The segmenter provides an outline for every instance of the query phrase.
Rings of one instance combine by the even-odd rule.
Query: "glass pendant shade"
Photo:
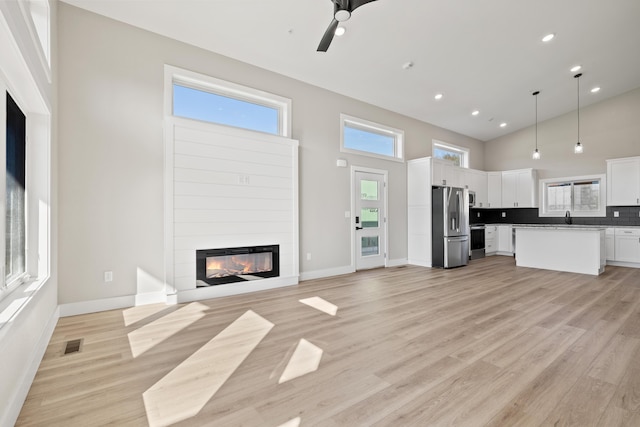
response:
[[[577,81],[577,133],[578,139],[577,137],[577,142],[574,147],[574,154],[583,154],[583,147],[580,141],[580,87],[579,80],[583,73],[579,73],[574,76]]]
[[[536,148],[533,153],[532,158],[535,160],[539,160],[541,157],[539,150]]]

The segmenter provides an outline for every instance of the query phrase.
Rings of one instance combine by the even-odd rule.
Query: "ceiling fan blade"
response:
[[[332,41],[335,34],[336,29],[338,26],[339,22],[334,18],[325,32],[323,36],[317,49],[317,51],[322,52],[326,52],[330,45]]]
[[[349,3],[350,9],[348,9],[352,12],[359,7],[373,1],[377,1],[375,0],[351,0]]]

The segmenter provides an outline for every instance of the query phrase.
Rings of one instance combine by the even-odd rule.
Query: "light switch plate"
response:
[[[505,218],[506,216],[506,212],[502,212],[501,214],[502,218]]]
[[[618,218],[619,216],[619,211],[614,211],[614,217]]]

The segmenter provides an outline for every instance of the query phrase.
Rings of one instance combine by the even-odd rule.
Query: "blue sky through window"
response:
[[[279,122],[278,109],[257,104],[175,84],[173,84],[173,114],[176,116],[221,124],[273,134],[279,134],[278,126]]]
[[[367,152],[386,156],[395,157],[395,140],[394,136],[380,134],[345,125],[344,128],[344,148]]]

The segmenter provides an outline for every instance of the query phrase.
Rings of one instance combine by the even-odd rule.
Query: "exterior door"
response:
[[[356,270],[382,267],[386,265],[386,204],[385,200],[386,194],[386,184],[385,173],[375,173],[355,170],[354,178],[354,202],[355,250],[355,266]]]

